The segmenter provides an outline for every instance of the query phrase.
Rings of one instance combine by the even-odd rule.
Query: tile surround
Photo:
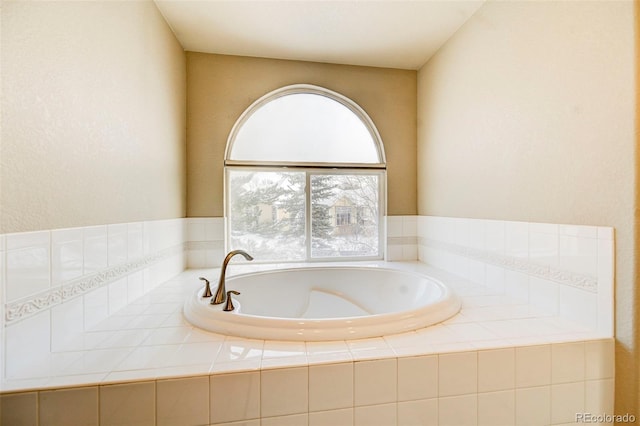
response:
[[[38,392],[29,392],[25,393],[21,393],[5,395],[1,397],[0,423],[5,425],[26,426],[36,425],[38,421],[37,403],[38,397]]]
[[[431,399],[422,399],[402,402],[398,402],[397,407],[397,421],[399,425],[438,425],[438,398],[433,398]]]
[[[437,236],[454,235],[452,243],[469,250],[436,254],[425,241],[424,231],[433,225],[422,216],[387,219],[388,259],[396,245],[396,255],[423,260],[427,251],[439,268],[456,272],[454,288],[463,298],[463,312],[445,323],[411,333],[361,341],[291,344],[227,338],[195,329],[181,319],[179,304],[198,271],[187,271],[177,278],[155,287],[170,268],[140,269],[108,284],[56,304],[56,310],[36,312],[17,321],[8,321],[5,348],[37,330],[48,343],[40,348],[49,355],[27,361],[0,396],[0,416],[21,422],[40,410],[40,419],[63,419],[68,414],[48,408],[53,400],[83,401],[84,409],[77,414],[91,424],[118,424],[118,417],[127,410],[107,414],[109,406],[134,395],[141,400],[140,424],[172,424],[170,409],[184,396],[193,395],[190,424],[242,425],[293,424],[317,425],[432,424],[558,424],[572,422],[571,411],[594,409],[596,413],[613,411],[613,343],[602,324],[609,303],[605,299],[607,279],[612,283],[612,261],[601,253],[613,254],[613,235],[611,229],[516,223],[507,225],[493,221],[443,222],[445,230],[432,230]],[[109,258],[126,263],[148,254],[151,246],[165,246],[172,238],[139,238],[151,228],[145,223],[94,230],[89,266],[117,267]],[[575,313],[575,305],[566,306],[561,291],[581,291],[585,297],[585,289],[550,280],[550,284],[517,263],[518,270],[488,261],[470,249],[526,260],[527,264],[541,265],[595,277],[597,292],[582,299],[589,307]],[[183,243],[188,265],[206,265],[223,256],[222,219],[187,219]],[[55,276],[77,281],[78,247],[72,231],[57,240],[69,247]],[[0,235],[0,262],[6,262],[9,250],[25,250]],[[57,327],[77,327],[78,320],[84,324],[80,339],[66,339]],[[584,316],[596,304],[600,318],[593,324]],[[38,374],[20,376],[34,361],[40,366]],[[49,243],[51,257],[65,249],[54,247],[52,231]],[[590,245],[582,245],[581,239],[595,240],[596,258]],[[56,286],[51,265],[48,288]],[[231,392],[223,405],[220,389]],[[124,252],[125,236],[135,238]],[[11,393],[11,389],[36,389],[25,393]],[[8,354],[14,360],[19,353],[9,349]],[[74,376],[65,376],[53,371],[68,371]],[[89,386],[76,388],[79,379]],[[335,383],[341,383],[339,393],[334,392]],[[574,254],[566,248],[580,246]]]
[[[541,386],[543,387],[521,388],[516,389],[516,406],[515,419],[517,425],[526,425],[530,426],[541,425],[547,425],[551,424],[551,390],[550,386]]]
[[[50,249],[49,232],[28,232],[30,233],[10,234],[6,235],[5,268],[5,285],[4,294],[7,301],[15,300],[48,290],[51,284],[49,279],[50,267]]]
[[[227,338],[173,322],[174,313],[164,308],[154,315],[165,319],[167,326],[127,330],[143,333],[142,341],[119,339],[122,349],[108,349],[104,357],[97,357],[103,350],[96,351],[94,359],[81,362],[83,369],[73,371],[91,378],[88,384],[101,402],[95,415],[108,424],[107,406],[127,394],[140,396],[145,420],[154,414],[156,420],[152,424],[172,424],[163,408],[174,404],[186,394],[201,402],[190,409],[196,418],[216,425],[239,424],[330,424],[335,419],[345,420],[344,424],[409,424],[458,424],[462,420],[484,425],[503,418],[522,419],[513,424],[554,424],[551,419],[566,420],[566,412],[552,412],[553,403],[564,402],[612,411],[613,339],[601,339],[579,327],[548,317],[539,318],[523,310],[531,325],[549,320],[550,335],[530,335],[538,345],[516,345],[485,326],[496,325],[492,330],[510,330],[511,323],[521,334],[502,333],[523,337],[523,330],[513,318],[470,320],[465,313],[479,304],[489,308],[499,307],[506,300],[492,297],[490,289],[480,291],[470,282],[460,279],[452,284],[467,306],[460,315],[438,326],[401,335],[347,342],[307,342],[302,350],[299,342],[292,342],[291,354],[304,350],[306,361],[294,354],[291,367],[265,367],[276,351],[285,352],[286,343]],[[137,313],[156,306],[155,301],[189,293],[198,286],[197,277],[203,271],[187,271],[181,277],[159,286],[155,295],[148,295],[121,314],[110,317],[116,324],[118,316],[135,318]],[[217,355],[194,359],[186,352],[183,366],[163,367],[164,362],[149,362],[144,360],[169,359],[182,348],[197,342],[218,346]],[[571,371],[569,376],[551,375],[554,370],[563,366],[569,356],[582,357],[581,369]],[[33,382],[38,394],[69,385],[52,378],[40,384]],[[0,400],[3,406],[11,407],[16,394],[5,391]],[[108,331],[86,332],[104,337],[123,332],[105,325]],[[28,417],[36,407],[29,401],[19,409]],[[225,366],[239,365],[223,372],[214,371],[219,360]],[[571,399],[570,393],[576,390],[584,402]],[[545,423],[526,423],[542,417],[550,419]],[[504,407],[496,418],[493,407],[498,404]],[[339,352],[346,352],[338,363],[334,361]],[[150,352],[140,356],[138,350],[147,347]],[[160,336],[164,336],[168,344],[158,345]],[[94,375],[97,371],[95,366],[104,366],[104,372]],[[486,331],[477,339],[472,336],[480,330]],[[104,363],[110,359],[115,359],[111,367]],[[541,407],[546,409],[546,414],[537,412]],[[438,278],[447,279],[443,272]]]
[[[102,386],[99,391],[99,402],[100,426],[113,426],[126,424],[147,425],[154,425],[156,418],[156,384],[153,382],[139,382],[135,383]]]
[[[111,258],[122,263],[109,264],[108,226],[102,226],[6,235],[7,247],[4,258],[6,262],[3,272],[5,276],[3,315],[6,326],[25,318],[50,309],[65,302],[90,293],[105,286],[111,286],[110,312],[115,311],[138,296],[136,290],[130,295],[123,289],[129,285],[121,281],[138,272],[144,275],[143,291],[147,291],[184,270],[184,244],[183,219],[122,225],[132,229],[125,244],[123,231],[118,233],[117,243],[112,244]],[[65,255],[59,245],[73,244],[76,249],[74,254]]]
[[[507,390],[515,387],[515,348],[500,349],[480,351],[478,354],[478,392],[487,392]]]
[[[482,393],[478,395],[477,404],[477,408],[478,426],[482,426],[511,425],[515,424],[515,392],[513,389],[505,391]]]
[[[439,397],[469,394],[474,394],[478,392],[478,353],[474,351],[442,354],[439,358],[438,381]]]
[[[252,371],[244,373],[211,375],[210,377],[210,422],[214,424],[260,418],[260,372],[256,371]]]
[[[445,426],[476,425],[477,421],[478,407],[477,409],[478,397],[474,393],[473,395],[464,395],[448,397],[442,397],[438,399],[438,425]]]
[[[90,426],[99,425],[98,405],[98,387],[81,387],[83,388],[60,389],[38,392],[38,414],[39,424],[45,425],[60,426],[75,424],[80,424]]]
[[[316,412],[310,412],[308,417],[309,421],[309,426],[337,426],[335,425],[353,426],[354,422],[354,408],[347,408],[349,409],[344,409]]]
[[[397,370],[398,382],[397,396],[399,401],[427,400],[438,397],[438,355],[421,356],[405,357],[398,358]]]
[[[523,388],[539,386],[545,386],[551,383],[551,345],[535,345],[531,346],[519,347],[515,349],[516,355],[516,387]]]
[[[354,406],[354,367],[353,363],[339,363],[335,364],[315,365],[309,365],[309,412],[333,410],[352,407]]]
[[[308,393],[309,389],[308,378],[308,368],[302,367],[295,368],[286,368],[267,370],[262,370],[260,376],[260,390],[261,418],[304,413],[308,412],[308,406],[309,400]]]
[[[609,227],[567,225],[424,216],[418,216],[417,231],[418,260],[500,291],[509,296],[555,315],[559,315],[613,336],[614,230]],[[387,217],[387,227],[397,231],[401,227],[397,222],[412,221],[414,217]],[[387,239],[389,247],[393,246],[396,236]],[[404,258],[388,260],[412,260]],[[411,236],[403,234],[405,240]]]
[[[355,407],[354,412],[354,426],[393,426],[397,425],[396,404],[380,404],[378,405],[374,405],[363,407]]]
[[[397,398],[397,359],[393,358],[379,359],[356,362],[354,365],[354,403],[356,407],[361,406],[366,406],[396,402]]]
[[[159,380],[156,383],[156,401],[157,405],[156,410],[156,425],[169,426],[195,426],[207,424],[209,420],[209,377],[190,377],[177,379]]]
[[[224,218],[187,218],[187,243],[186,247],[187,263],[187,268],[208,268],[219,267],[223,260],[225,255],[224,246]]]

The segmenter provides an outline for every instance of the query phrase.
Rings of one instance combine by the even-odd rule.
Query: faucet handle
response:
[[[242,293],[232,290],[230,290],[225,293],[227,293],[227,297],[226,304],[223,310],[224,311],[233,311],[235,308],[233,304],[231,294],[239,295]]]
[[[205,289],[202,297],[204,298],[211,297],[212,295],[210,284],[209,280],[203,277],[199,277],[199,279],[205,281]]]

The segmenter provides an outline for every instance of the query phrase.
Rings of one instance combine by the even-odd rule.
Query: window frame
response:
[[[383,260],[385,256],[385,236],[384,217],[386,216],[387,202],[386,161],[382,140],[373,122],[364,110],[353,101],[338,93],[321,87],[305,84],[298,84],[278,89],[263,96],[250,105],[236,121],[228,137],[225,153],[224,168],[224,188],[223,197],[225,220],[224,243],[225,251],[230,250],[231,236],[228,174],[234,171],[293,171],[305,173],[305,240],[306,252],[303,260],[288,260],[287,263],[316,262],[338,262]],[[235,138],[242,126],[251,116],[261,106],[277,98],[297,93],[314,94],[325,96],[340,103],[350,109],[365,125],[370,133],[378,155],[379,163],[337,163],[250,161],[234,160],[230,159]],[[378,255],[371,256],[312,257],[312,236],[311,219],[312,215],[311,194],[311,175],[378,175]],[[282,263],[282,260],[255,260],[260,263]]]
[[[224,166],[244,166],[248,165],[272,167],[315,167],[319,168],[326,167],[342,167],[355,169],[362,168],[386,169],[386,159],[382,140],[378,131],[372,120],[362,108],[350,99],[338,93],[322,87],[306,84],[296,84],[278,89],[266,94],[251,104],[236,121],[228,137],[225,153]],[[378,157],[378,163],[332,163],[273,161],[247,161],[231,159],[234,144],[239,131],[252,114],[266,104],[281,97],[294,94],[312,94],[326,97],[341,104],[346,107],[360,119],[371,135]]]
[[[237,171],[272,172],[292,171],[305,173],[305,187],[304,191],[305,203],[305,225],[304,229],[305,245],[305,255],[303,259],[281,260],[261,260],[256,258],[257,263],[290,263],[340,261],[367,261],[384,259],[384,242],[385,238],[384,221],[386,206],[386,171],[378,169],[367,170],[344,168],[337,169],[298,167],[293,170],[282,167],[238,166],[227,166],[224,173],[225,187],[224,195],[225,199],[225,252],[233,248],[229,246],[231,241],[230,205],[227,201],[229,197],[228,190],[229,173]],[[378,213],[377,217],[378,223],[378,254],[374,256],[344,256],[332,257],[312,256],[312,226],[311,183],[311,176],[320,175],[376,175],[378,179],[378,203],[377,207]]]

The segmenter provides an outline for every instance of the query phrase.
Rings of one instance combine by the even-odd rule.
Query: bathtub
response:
[[[211,298],[202,298],[204,289],[199,290],[186,300],[184,307],[184,316],[189,322],[198,327],[221,334],[256,339],[312,341],[360,339],[411,331],[443,321],[460,311],[460,300],[443,282],[422,274],[406,271],[375,267],[346,267],[305,267],[249,273],[227,278],[226,289],[241,292],[232,299],[235,309],[229,312],[222,311],[223,305],[210,305]]]

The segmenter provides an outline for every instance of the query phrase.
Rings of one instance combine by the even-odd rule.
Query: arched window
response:
[[[327,259],[383,258],[381,225],[385,203],[385,158],[381,139],[371,119],[356,103],[335,92],[312,85],[295,85],[281,88],[258,99],[238,119],[229,136],[225,158],[225,208],[227,220],[227,249],[247,249],[257,260],[268,261]]]

